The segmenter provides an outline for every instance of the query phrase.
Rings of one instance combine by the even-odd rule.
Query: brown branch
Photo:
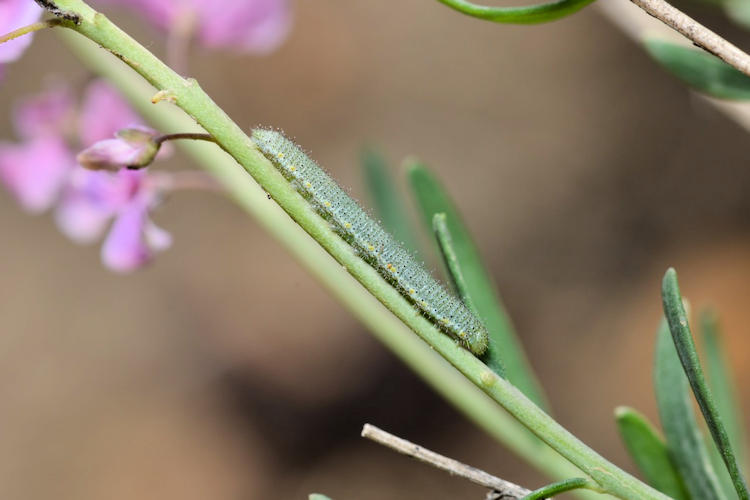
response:
[[[522,498],[530,493],[530,491],[511,482],[503,480],[488,473],[426,449],[409,441],[400,438],[369,424],[365,424],[362,431],[361,436],[432,466],[468,480],[485,487],[492,489],[487,498],[499,500],[513,500]]]
[[[750,56],[734,45],[663,0],[630,0],[636,5],[652,16],[658,19],[690,40],[696,45],[715,55],[744,74],[750,76]]]

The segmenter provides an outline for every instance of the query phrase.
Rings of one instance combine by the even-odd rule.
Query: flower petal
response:
[[[102,247],[101,254],[104,265],[114,271],[123,273],[130,272],[146,264],[150,260],[152,253],[143,238],[144,226],[147,220],[147,207],[140,203],[136,203],[121,212],[115,221]]]
[[[21,137],[29,139],[43,135],[63,135],[74,115],[74,100],[68,87],[60,86],[29,98],[24,99],[14,110],[13,119],[15,127]]]
[[[55,220],[60,231],[75,242],[82,244],[92,243],[102,235],[107,224],[113,213],[104,207],[94,202],[82,192],[71,190],[65,194],[55,210]]]
[[[199,40],[208,47],[221,47],[262,54],[270,52],[279,46],[284,41],[291,27],[291,12],[287,0],[224,0],[211,2],[198,2],[196,7],[200,13]]]
[[[276,48],[287,37],[291,24],[291,10],[288,0],[107,0],[108,3],[120,4],[136,11],[163,30],[170,31],[183,17],[192,13],[196,21],[195,29],[198,41],[206,46],[214,48],[225,48],[256,53],[267,53]]]
[[[170,233],[156,225],[149,219],[146,223],[144,230],[144,235],[149,248],[156,252],[160,252],[166,250],[171,247],[173,239]]]
[[[37,4],[28,0],[0,0],[0,34],[5,34],[17,29],[33,23],[39,19],[43,11]],[[5,63],[13,61],[19,58],[32,41],[33,38],[31,34],[25,35],[0,45],[0,63]]]
[[[28,211],[34,213],[42,212],[51,207],[57,199],[62,187],[74,165],[72,155],[63,141],[56,137],[43,137],[21,144],[0,144],[0,179],[16,197],[22,206]]]
[[[89,85],[86,91],[81,108],[79,122],[79,131],[81,143],[84,147],[92,146],[95,142],[113,137],[118,130],[143,123],[142,121],[118,92],[106,82],[98,80]]]

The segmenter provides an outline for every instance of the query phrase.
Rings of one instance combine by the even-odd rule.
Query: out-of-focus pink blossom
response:
[[[84,147],[89,147],[98,141],[110,138],[120,129],[136,126],[143,125],[143,122],[119,93],[109,84],[102,80],[96,80],[89,85],[84,94],[79,114],[79,130],[80,144]]]
[[[54,136],[48,136],[29,140],[20,144],[0,143],[0,180],[5,184],[25,210],[34,213],[41,213],[53,206],[70,171],[75,165],[74,157],[62,139]]]
[[[102,236],[108,223],[114,214],[114,198],[119,198],[119,192],[115,176],[105,172],[94,172],[83,169],[75,169],[71,174],[69,182],[55,211],[55,219],[58,227],[64,234],[77,243],[84,244],[93,243]]]
[[[75,102],[69,88],[65,86],[58,86],[40,94],[21,100],[14,110],[13,120],[16,131],[21,138],[28,139],[43,136],[62,136],[75,120]]]
[[[100,237],[109,222],[114,221],[102,247],[102,260],[107,267],[118,272],[127,272],[135,270],[150,261],[154,254],[169,247],[171,243],[171,237],[151,221],[147,213],[158,204],[159,190],[147,172],[123,169],[114,174],[102,171],[88,171],[76,170],[73,180],[57,209],[56,220],[61,230],[75,241],[85,243],[94,241]]]
[[[116,172],[123,168],[142,168],[151,164],[159,151],[161,145],[155,141],[159,134],[155,131],[146,127],[121,129],[115,134],[115,138],[100,140],[77,155],[78,164],[90,170],[107,170]]]
[[[148,217],[148,204],[135,202],[121,212],[115,220],[101,250],[102,260],[107,267],[118,272],[130,272],[141,267],[152,259],[155,253],[165,250],[171,246],[171,236],[165,231],[153,224]]]
[[[0,0],[0,36],[38,21],[43,11],[35,2],[28,0]],[[11,62],[19,58],[32,41],[32,35],[28,34],[2,44],[0,44],[0,64]]]
[[[291,25],[291,12],[288,0],[104,0],[98,0],[102,3],[117,3],[137,11],[145,16],[162,29],[170,31],[176,26],[184,23],[186,18],[193,21],[196,39],[205,46],[213,48],[225,48],[256,53],[267,53],[278,47],[286,37]]]

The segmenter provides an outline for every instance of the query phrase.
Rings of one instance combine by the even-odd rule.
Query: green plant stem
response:
[[[663,499],[668,498],[615,466],[592,450],[547,415],[513,386],[492,372],[469,352],[461,348],[422,316],[372,268],[360,259],[296,191],[256,148],[249,137],[202,90],[195,80],[180,77],[148,51],[107,19],[79,0],[57,0],[57,7],[78,16],[78,23],[65,20],[63,24],[107,49],[129,65],[157,89],[169,93],[171,99],[211,135],[216,139],[217,144],[234,158],[287,213],[375,297],[464,375],[550,446],[592,478],[604,491],[625,499]],[[368,302],[361,295],[362,305],[372,310],[360,312],[360,318],[369,325],[389,322],[398,338],[391,341],[399,343],[417,339],[405,333],[394,318],[384,315],[373,299]],[[244,189],[251,189],[247,177],[242,175]],[[344,293],[336,282],[337,297]],[[526,458],[533,458],[531,453],[524,453]],[[347,281],[347,287],[356,286]]]
[[[555,0],[550,2],[535,5],[512,7],[487,6],[479,5],[463,0],[437,0],[440,2],[468,16],[499,23],[516,24],[537,24],[556,20],[574,13],[593,2],[595,0]]]
[[[618,429],[622,439],[631,457],[642,474],[651,485],[676,500],[689,500],[684,484],[670,457],[669,452],[664,441],[644,416],[629,407],[618,407],[615,412]]]
[[[520,500],[541,500],[550,498],[557,494],[576,489],[596,487],[590,481],[584,478],[573,478],[550,484],[533,491]]]
[[[181,140],[199,140],[216,143],[215,139],[209,134],[188,132],[181,133],[174,133],[161,135],[153,139],[155,143],[160,145],[164,142],[168,141]]]
[[[0,36],[0,44],[4,43],[28,34],[45,29],[61,25],[61,20],[57,18],[34,23],[17,29],[9,33]]]

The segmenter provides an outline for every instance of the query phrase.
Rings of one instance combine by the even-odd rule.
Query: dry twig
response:
[[[513,500],[522,498],[531,492],[530,491],[511,482],[502,479],[483,471],[467,465],[424,448],[411,442],[398,437],[369,424],[365,424],[362,431],[361,436],[430,465],[493,490],[487,497],[497,500]]]

